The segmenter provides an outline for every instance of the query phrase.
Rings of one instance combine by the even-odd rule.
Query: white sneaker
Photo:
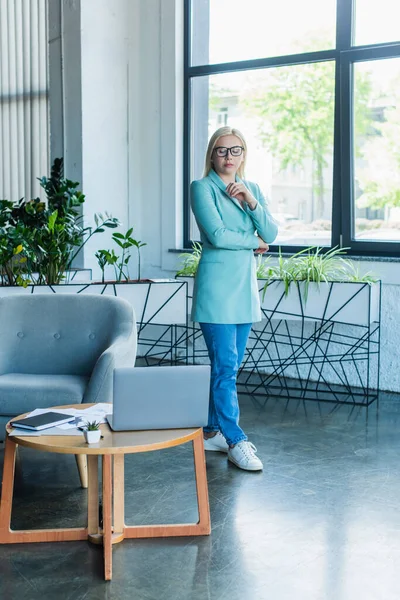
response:
[[[210,451],[225,452],[227,454],[229,447],[224,437],[221,432],[217,432],[215,436],[204,440],[204,449]]]
[[[245,441],[241,441],[232,448],[228,448],[228,460],[235,464],[238,467],[245,470],[255,471],[263,469],[263,465],[261,461],[255,454],[257,450],[255,446],[251,442]]]

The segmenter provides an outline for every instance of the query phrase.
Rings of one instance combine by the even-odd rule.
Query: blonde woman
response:
[[[244,180],[244,171],[247,155],[247,146],[243,136],[236,128],[222,127],[213,134],[208,145],[203,178],[192,182],[190,192],[192,209],[200,232],[203,249],[195,281],[193,302],[192,319],[200,324],[211,362],[211,379],[210,402],[208,426],[204,430],[205,450],[227,452],[229,460],[241,469],[256,471],[263,469],[262,461],[256,456],[256,448],[247,438],[239,424],[239,407],[236,386],[236,376],[243,358],[252,323],[261,320],[261,313],[257,283],[254,253],[264,253],[277,234],[277,226],[267,208],[265,200],[257,184]]]

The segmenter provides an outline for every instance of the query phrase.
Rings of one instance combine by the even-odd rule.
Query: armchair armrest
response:
[[[128,338],[121,336],[108,348],[103,352],[97,361],[94,368],[84,395],[82,402],[86,403],[109,402],[113,402],[113,372],[115,367],[126,367],[124,366],[134,367],[137,349],[136,327],[134,334]]]

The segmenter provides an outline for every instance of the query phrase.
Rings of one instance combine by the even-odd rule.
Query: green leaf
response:
[[[58,215],[58,210],[56,210],[49,216],[48,223],[49,231],[54,232],[54,229],[55,225]]]

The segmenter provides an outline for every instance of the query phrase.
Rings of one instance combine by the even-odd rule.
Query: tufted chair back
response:
[[[59,293],[50,295],[35,294],[29,295],[23,294],[0,298],[0,374],[13,373],[48,374],[90,376],[100,355],[118,339],[128,341],[132,334],[134,319],[132,307],[125,301],[116,297]]]

